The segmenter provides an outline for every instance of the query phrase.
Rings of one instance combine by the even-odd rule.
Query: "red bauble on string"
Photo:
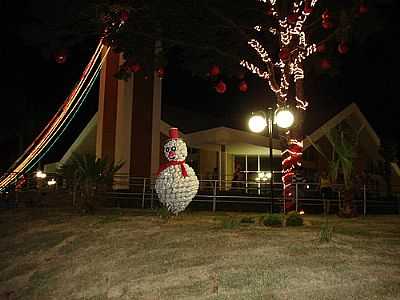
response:
[[[329,29],[333,28],[333,23],[327,20],[323,20],[322,22],[322,26],[325,30],[329,30]]]
[[[320,43],[322,44],[317,45],[317,52],[322,53],[326,51],[326,45],[324,43]]]
[[[165,69],[162,67],[161,67],[156,70],[157,74],[160,78],[163,78],[165,75]]]
[[[129,18],[129,14],[128,11],[124,10],[123,9],[120,13],[120,20],[124,22],[127,22]]]
[[[306,4],[305,8],[304,9],[304,13],[307,14],[311,14],[313,10],[314,9],[310,6]]]
[[[54,54],[54,58],[56,62],[56,63],[60,64],[64,64],[67,60],[67,58],[68,54],[66,49],[62,49],[58,51]]]
[[[360,14],[364,14],[368,12],[368,7],[367,5],[363,3],[363,5],[362,3],[359,7],[359,12]]]
[[[338,48],[338,52],[341,54],[345,54],[349,51],[349,47],[347,43],[343,41],[339,43]]]
[[[298,15],[296,14],[290,14],[287,18],[289,24],[296,24],[296,23],[298,19]]]
[[[320,61],[320,65],[321,69],[325,70],[329,70],[332,66],[332,65],[331,61],[325,58]]]
[[[131,65],[130,68],[131,72],[137,73],[138,72],[141,70],[141,66],[139,64],[135,63]]]
[[[220,68],[216,65],[215,65],[211,67],[210,71],[210,75],[216,77],[214,76],[218,76],[220,73]]]
[[[273,10],[272,9],[268,9],[266,12],[267,15],[269,16],[273,16]]]
[[[279,53],[279,58],[283,61],[287,61],[290,57],[290,53],[288,49],[286,48],[282,48],[280,52]]]
[[[245,82],[244,80],[240,82],[239,86],[239,90],[242,92],[247,92],[248,88],[248,86],[246,82],[246,80]]]
[[[322,20],[324,21],[328,21],[330,17],[329,11],[326,9],[321,16]]]
[[[221,81],[215,86],[215,90],[219,93],[222,94],[226,92],[227,88],[226,84],[222,81]]]

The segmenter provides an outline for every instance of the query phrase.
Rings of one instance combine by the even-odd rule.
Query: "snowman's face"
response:
[[[169,141],[164,145],[164,153],[166,158],[170,161],[181,161],[186,159],[187,155],[187,148],[185,143],[180,139],[173,139]]]

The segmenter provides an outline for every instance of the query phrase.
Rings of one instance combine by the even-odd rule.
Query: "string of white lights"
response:
[[[79,107],[80,101],[87,90],[92,84],[98,70],[104,62],[104,56],[95,70],[95,68],[104,47],[101,41],[98,45],[88,64],[84,70],[79,81],[53,118],[51,120],[46,126],[35,140],[24,153],[13,165],[7,174],[0,179],[0,191],[4,190],[8,185],[14,182],[20,174],[30,167],[31,163],[35,161],[51,142],[56,138],[59,131],[68,120],[71,115],[75,112],[76,107]]]
[[[240,63],[240,65],[246,68],[253,73],[258,75],[261,78],[265,79],[269,79],[270,74],[266,71],[261,71],[260,68],[249,62],[245,60],[242,60]]]

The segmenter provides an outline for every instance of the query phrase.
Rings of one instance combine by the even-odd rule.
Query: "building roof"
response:
[[[219,127],[195,132],[184,135],[190,146],[195,147],[203,148],[211,150],[219,150],[219,145],[225,145],[226,151],[232,154],[264,155],[267,155],[267,151],[269,143],[269,138],[263,135],[253,133],[226,127]],[[280,142],[277,138],[272,140],[273,155],[280,155],[281,151],[276,149],[280,149]]]
[[[304,149],[308,148],[311,145],[310,140],[314,142],[319,140],[321,137],[325,136],[327,132],[334,128],[346,119],[353,123],[357,121],[355,126],[363,126],[370,141],[372,141],[375,146],[375,148],[379,148],[381,143],[378,136],[359,108],[355,103],[351,103],[351,104],[335,114],[330,118],[325,120],[325,122],[320,124],[314,131],[309,134],[305,134],[306,138],[304,140]]]

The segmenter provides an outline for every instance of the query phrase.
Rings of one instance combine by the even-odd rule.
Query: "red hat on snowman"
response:
[[[184,164],[186,162],[183,160],[181,161],[170,161],[167,163],[160,165],[159,169],[157,173],[157,176],[159,176],[162,171],[171,166],[176,165],[180,165],[183,177],[187,177],[188,176],[187,171]],[[179,133],[178,128],[177,128],[174,127],[169,129],[169,136],[170,140],[175,140],[179,139]]]
[[[170,139],[178,139],[179,137],[179,133],[178,128],[170,128],[169,131],[169,135]]]

